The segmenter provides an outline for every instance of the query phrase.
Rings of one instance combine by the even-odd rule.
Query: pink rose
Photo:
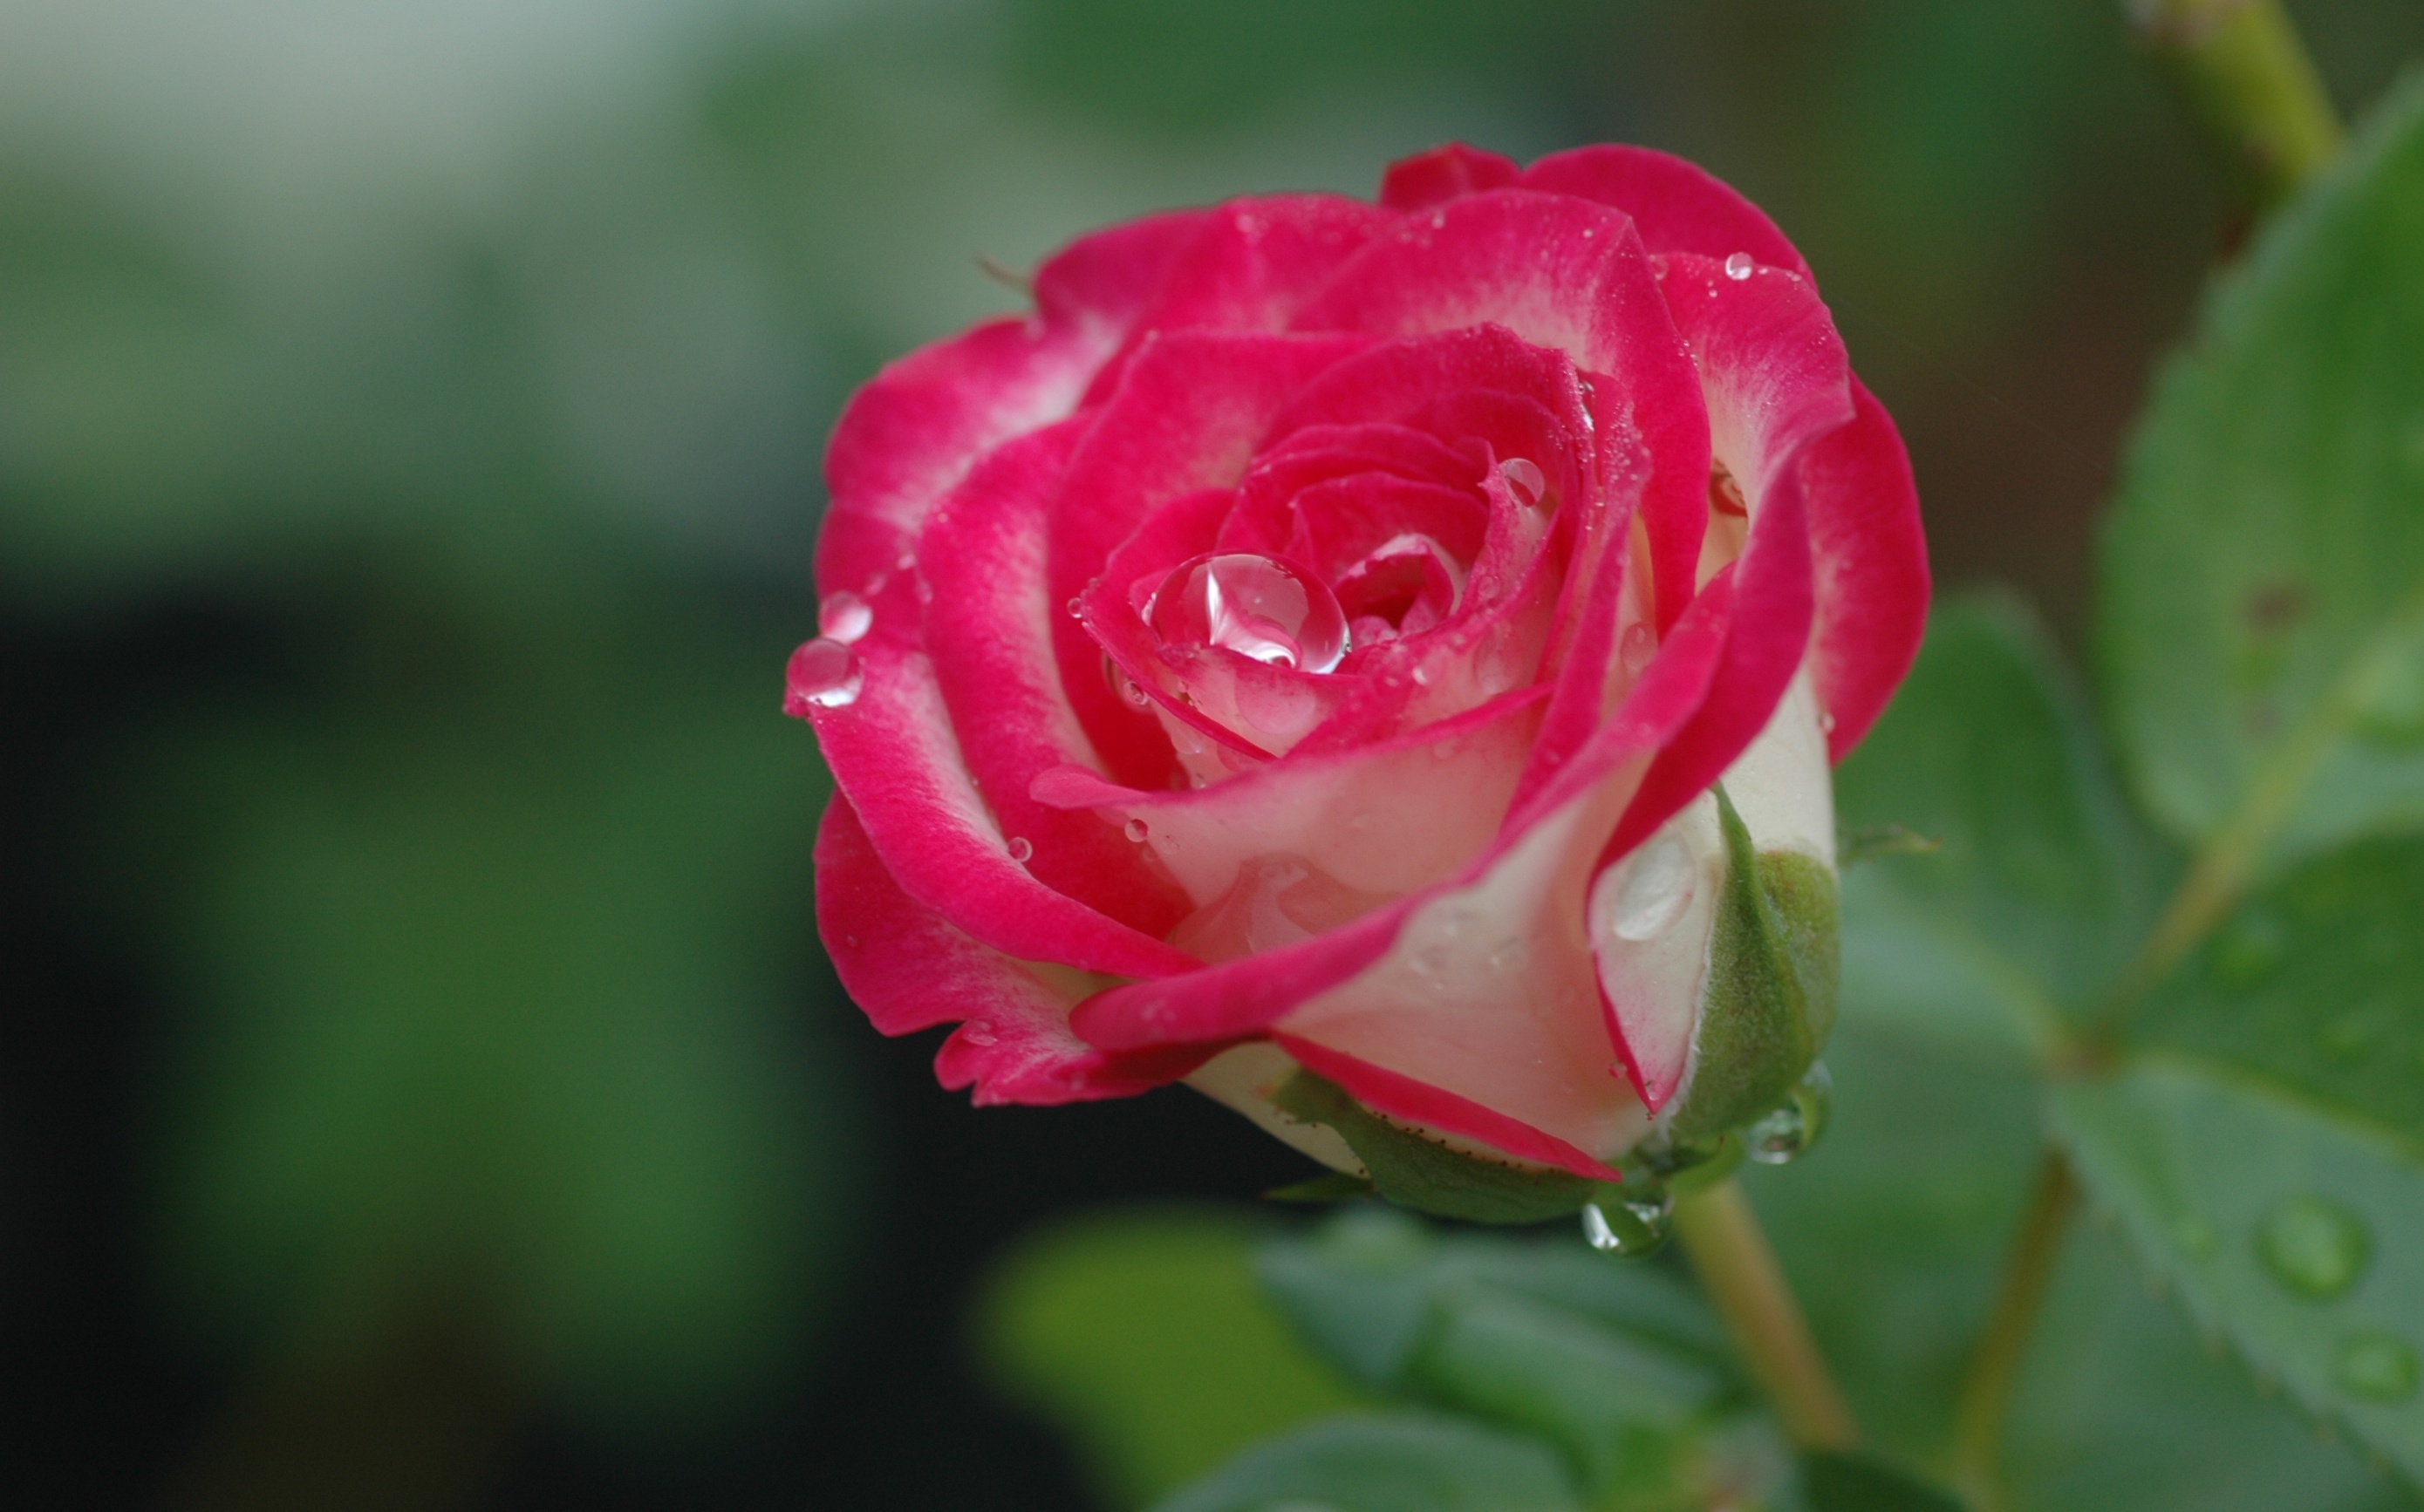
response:
[[[1645,149],[1595,146],[1517,165],[1459,145],[1395,165],[1376,205],[1319,195],[1255,198],[1144,219],[1081,238],[1037,271],[1034,315],[991,322],[895,362],[852,400],[832,438],[818,571],[824,634],[794,656],[786,708],[812,719],[838,786],[818,846],[820,926],[843,982],[885,1034],[957,1021],[936,1069],[981,1102],[1045,1104],[1132,1094],[1182,1077],[1344,1170],[1357,1161],[1331,1129],[1283,1116],[1272,1099],[1301,1066],[1393,1122],[1460,1150],[1603,1179],[1663,1114],[1726,1122],[1801,1073],[1832,1009],[1833,834],[1827,766],[1862,736],[1906,669],[1922,631],[1929,581],[1910,470],[1890,419],[1856,379],[1805,261],[1756,207],[1692,165]],[[1810,968],[1786,1011],[1787,1052],[1734,1002],[1764,992],[1728,918],[1771,941],[1750,956]]]

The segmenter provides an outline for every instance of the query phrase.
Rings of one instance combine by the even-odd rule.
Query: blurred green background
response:
[[[1369,192],[1389,158],[1456,136],[1524,157],[1589,139],[1638,140],[1693,155],[1763,203],[1814,263],[1861,371],[1906,428],[1942,580],[2016,582],[2069,635],[2081,618],[2091,519],[2152,357],[2181,329],[2229,216],[2113,0],[0,0],[0,928],[8,1005],[0,1086],[0,1273],[12,1504],[72,1506],[1065,1507],[1131,1505],[1241,1442],[1348,1398],[1257,1311],[1241,1260],[1257,1215],[1233,1206],[1037,1230],[1057,1215],[1139,1197],[1242,1198],[1298,1172],[1295,1157],[1180,1090],[1114,1107],[974,1114],[927,1077],[933,1038],[881,1044],[836,991],[812,938],[808,847],[824,787],[806,731],[774,714],[784,654],[810,630],[821,441],[841,399],[883,359],[1008,305],[980,257],[1020,269],[1079,230],[1159,207],[1284,187]],[[2296,4],[2342,106],[2359,109],[2424,42],[2413,0]]]

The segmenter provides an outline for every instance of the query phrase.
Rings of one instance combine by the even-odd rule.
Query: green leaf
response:
[[[1213,1475],[1158,1504],[1156,1512],[1266,1512],[1319,1507],[1344,1512],[1582,1512],[1584,1505],[1554,1452],[1535,1440],[1489,1429],[1460,1419],[1410,1412],[1344,1418],[1317,1424],[1242,1455]]]
[[[1271,1241],[1258,1259],[1264,1283],[1308,1339],[1367,1387],[1465,1411],[1556,1442],[1595,1492],[1666,1483],[1691,1472],[1698,1432],[1711,1425],[1718,1409],[1744,1405],[1719,1327],[1687,1285],[1662,1267],[1594,1254],[1573,1234],[1531,1241],[1478,1235],[1439,1236],[1407,1215],[1376,1208],[1347,1214],[1310,1236]]]
[[[1139,1506],[1202,1473],[1251,1443],[1354,1405],[1357,1395],[1293,1336],[1255,1287],[1250,1256],[1262,1226],[1232,1212],[1163,1209],[1098,1214],[1059,1223],[1024,1241],[997,1265],[978,1302],[978,1348],[988,1373],[1007,1393],[1067,1432],[1110,1505]]]
[[[1836,1114],[1826,1141],[1791,1168],[1747,1167],[1743,1175],[1829,1361],[1876,1447],[1912,1464],[1934,1464],[1951,1437],[1953,1405],[1993,1295],[2039,1148],[2042,1091],[2034,1074],[1858,1020],[1848,1012],[1827,1054],[1836,1083]],[[2217,1512],[2405,1507],[2412,1504],[2343,1446],[2328,1446],[2257,1390],[2239,1364],[2208,1356],[2175,1307],[2149,1295],[2141,1269],[2104,1228],[2075,1225],[2031,1344],[2004,1455],[2016,1512],[2139,1512],[2177,1506]]]
[[[1584,1202],[1612,1189],[1609,1185],[1565,1172],[1503,1164],[1462,1153],[1395,1124],[1366,1109],[1341,1089],[1309,1071],[1300,1071],[1282,1086],[1275,1099],[1282,1110],[1296,1119],[1334,1128],[1365,1165],[1379,1192],[1393,1202],[1422,1212],[1477,1222],[1506,1224],[1536,1222],[1574,1213]]]
[[[1872,1456],[1810,1451],[1801,1456],[1803,1492],[1809,1512],[1962,1512],[1962,1504],[1952,1496],[1915,1480],[1898,1469]]]
[[[2162,826],[2191,843],[2221,836],[2257,871],[2361,834],[2424,821],[2424,78],[2387,99],[2363,138],[2320,187],[2279,215],[2244,264],[2215,291],[2193,346],[2166,372],[2133,447],[2103,556],[2104,609],[2097,644],[2119,744],[2132,786]]]
[[[2057,1102],[2062,1128],[2096,1197],[2119,1212],[2146,1263],[2173,1284],[2198,1326],[2225,1339],[2264,1377],[2279,1379],[2309,1413],[2335,1421],[2424,1484],[2424,840],[2374,840],[2304,865],[2253,897],[2159,989],[2132,1027],[2132,1052],[2111,1078],[2063,1090]]]
[[[1939,842],[1931,851],[1877,856],[1843,875],[1843,1013],[1993,1058],[2046,1049],[2116,976],[2153,912],[2157,863],[2122,801],[2086,710],[2044,631],[2015,599],[1975,596],[1938,604],[1920,657],[1894,705],[1837,775],[1838,806],[1845,825],[1874,830],[1903,824]]]
[[[1592,1252],[1571,1233],[1526,1238],[1466,1233],[1443,1233],[1405,1214],[1371,1205],[1347,1212],[1305,1234],[1276,1237],[1262,1246],[1254,1265],[1263,1284],[1308,1340],[1355,1379],[1377,1391],[1400,1392],[1412,1387],[1417,1355],[1438,1313],[1479,1295],[1520,1297],[1569,1316],[1571,1328],[1632,1336],[1673,1356],[1703,1363],[1723,1362],[1730,1355],[1723,1329],[1687,1282],[1659,1264],[1614,1259]]]

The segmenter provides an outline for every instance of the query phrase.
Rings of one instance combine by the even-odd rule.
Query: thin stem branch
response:
[[[2337,154],[2344,141],[2340,124],[2319,73],[2280,0],[2129,0],[2129,11],[2142,35],[2168,65],[2197,123],[2224,155],[2259,215],[2278,204]]]
[[[2027,1346],[2077,1204],[2078,1184],[2067,1160],[2059,1150],[2048,1149],[2030,1203],[2009,1255],[1995,1305],[1970,1366],[1956,1408],[1954,1461],[1955,1479],[1979,1512],[1997,1512],[2001,1501],[1999,1476],[2003,1427]]]
[[[1858,1443],[1860,1434],[1845,1398],[1828,1371],[1753,1209],[1735,1180],[1729,1179],[1678,1201],[1676,1229],[1687,1254],[1755,1378],[1776,1409],[1791,1440],[1806,1448],[1846,1449]]]

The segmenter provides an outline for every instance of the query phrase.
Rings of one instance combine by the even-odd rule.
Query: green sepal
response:
[[[1370,1172],[1373,1188],[1392,1203],[1430,1215],[1484,1223],[1521,1225],[1573,1215],[1585,1202],[1626,1189],[1570,1173],[1501,1163],[1457,1151],[1373,1114],[1334,1083],[1301,1069],[1278,1090],[1274,1102],[1283,1112],[1300,1121],[1327,1125],[1343,1138]]]
[[[1729,859],[1728,875],[1718,906],[1698,1036],[1695,1071],[1669,1123],[1683,1138],[1702,1138],[1746,1124],[1782,1102],[1819,1052],[1833,1023],[1840,973],[1840,896],[1833,871],[1813,858],[1784,850],[1761,853],[1721,786],[1714,790]]]

